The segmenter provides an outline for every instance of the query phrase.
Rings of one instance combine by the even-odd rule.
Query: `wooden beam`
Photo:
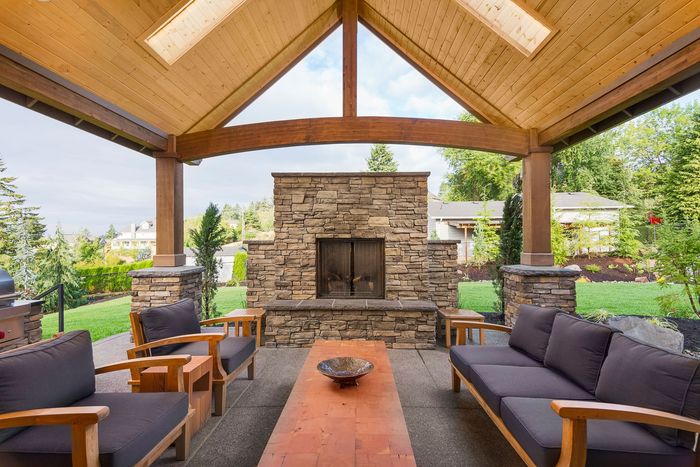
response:
[[[247,124],[185,134],[177,137],[177,156],[184,162],[227,154],[272,148],[319,144],[364,143],[408,144],[472,149],[520,157],[529,154],[529,133],[524,130],[478,123],[470,123],[458,121],[388,117],[328,117]]]
[[[343,46],[343,116],[348,117],[352,117],[357,116],[357,42],[358,20],[357,4],[358,0],[342,0]]]
[[[618,113],[624,114],[624,110],[664,92],[669,93],[669,99],[678,96],[667,89],[700,73],[700,39],[696,39],[675,52],[641,71],[637,71],[628,75],[613,88],[560,120],[540,130],[540,140],[545,144],[554,145],[565,139]],[[621,117],[616,124],[622,123],[625,119]],[[680,91],[679,87],[675,87],[676,91]]]
[[[553,257],[551,247],[551,197],[550,186],[551,152],[545,152],[545,148],[537,148],[538,152],[533,152],[527,157],[523,158],[522,174],[523,204],[523,247],[521,255],[521,264],[536,266],[553,266]]]
[[[67,114],[78,119],[103,129],[110,135],[116,134],[139,145],[145,146],[151,150],[164,150],[167,144],[166,133],[145,126],[134,118],[126,117],[124,112],[116,110],[115,107],[100,101],[86,91],[77,90],[77,86],[71,84],[23,58],[19,58],[5,48],[0,48],[0,85],[13,90],[28,97],[26,106],[42,113],[52,114],[42,110],[49,106],[56,109],[60,120],[65,121],[63,115]]]
[[[368,4],[367,2],[361,1],[358,9],[359,21],[396,53],[404,59],[435,85],[483,122],[509,127],[520,128],[513,120],[463,82],[437,60],[424,50]],[[412,48],[420,51],[418,54],[401,45],[410,43]],[[446,75],[459,84],[454,85],[447,82]]]
[[[341,16],[338,3],[334,2],[331,6],[269,61],[258,70],[246,81],[191,127],[186,133],[201,131],[224,126],[235,117],[283,76],[335,30],[341,23]]]
[[[157,154],[156,163],[156,226],[157,230],[156,245],[156,253],[153,258],[153,265],[157,267],[171,267],[185,265],[184,244],[184,226],[183,163],[176,159],[177,154],[176,139],[172,135],[168,140],[168,147],[167,151]]]

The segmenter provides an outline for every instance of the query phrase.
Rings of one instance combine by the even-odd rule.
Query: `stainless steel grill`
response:
[[[14,281],[10,275],[4,270],[0,268],[0,350],[4,350],[4,345],[12,345],[14,342],[20,344],[24,343],[25,335],[25,318],[29,315],[32,301],[18,300],[20,294],[16,292]]]
[[[14,281],[10,275],[4,270],[0,268],[0,307],[7,306],[13,303],[15,299],[19,297],[19,294],[15,290],[15,286]]]

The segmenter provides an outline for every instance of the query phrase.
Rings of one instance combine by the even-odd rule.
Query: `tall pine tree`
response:
[[[32,241],[29,223],[22,216],[13,227],[13,238],[16,240],[15,253],[12,259],[12,265],[11,270],[13,278],[24,299],[32,298],[37,294],[38,278],[36,272],[36,262],[37,250]]]
[[[366,159],[368,171],[373,172],[396,172],[398,169],[398,165],[394,158],[393,154],[386,144],[374,144],[371,149],[370,156]]]
[[[700,220],[700,109],[692,115],[689,127],[682,133],[673,146],[670,164],[664,178],[664,182],[662,190],[662,204],[665,212],[672,222],[682,224],[695,220]]]
[[[60,227],[57,227],[54,236],[50,239],[47,247],[42,253],[40,265],[40,280],[41,290],[46,290],[57,284],[63,284],[65,304],[66,308],[73,308],[82,304],[84,292],[82,286],[82,281],[74,266],[75,261],[73,250],[66,240]],[[56,294],[51,293],[45,299],[44,309],[55,311],[57,302]]]

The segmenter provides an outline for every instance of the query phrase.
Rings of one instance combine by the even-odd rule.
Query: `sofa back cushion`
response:
[[[543,362],[545,355],[554,319],[557,314],[562,313],[562,310],[555,308],[550,308],[524,304],[519,306],[517,319],[513,327],[509,342],[510,346],[526,354],[539,362]]]
[[[201,328],[196,313],[194,301],[188,298],[172,304],[146,309],[140,313],[140,319],[143,327],[144,335],[146,342],[150,342],[163,339],[188,334],[196,334],[201,332]],[[155,356],[159,356],[171,354],[184,344],[174,344],[152,349],[151,353]]]
[[[592,394],[594,393],[598,382],[601,369],[606,356],[612,334],[617,331],[607,326],[582,320],[567,314],[558,314],[554,321],[544,362],[545,366],[561,373],[582,388]]]
[[[612,339],[607,357],[603,365],[599,382],[595,392],[597,399],[605,402],[638,406],[665,411],[697,419],[700,418],[700,360],[667,351],[641,342],[617,332]],[[695,437],[693,433],[649,425],[648,429],[672,446],[681,446],[692,449]]]
[[[95,378],[91,339],[88,331],[73,331],[54,339],[0,354],[0,414],[17,411],[41,408],[61,407],[70,405],[81,399],[89,396],[95,392]],[[4,441],[25,428],[0,429],[0,442]]]

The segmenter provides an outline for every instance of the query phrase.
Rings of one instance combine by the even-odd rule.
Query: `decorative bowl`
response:
[[[374,369],[374,365],[370,362],[363,359],[352,357],[337,357],[319,362],[317,366],[318,371],[342,386],[346,386],[357,385],[357,379],[367,374]]]

